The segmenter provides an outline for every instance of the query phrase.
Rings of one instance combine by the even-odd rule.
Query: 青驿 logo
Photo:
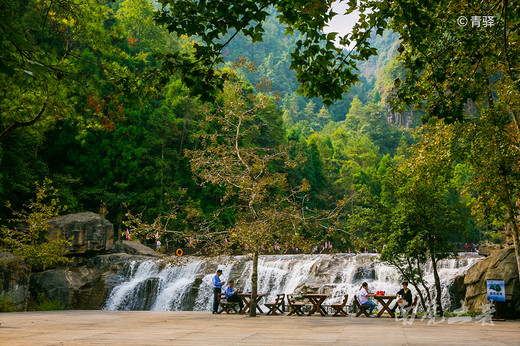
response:
[[[457,18],[457,24],[462,27],[466,26],[468,24],[468,20],[467,17],[463,16],[461,16]]]

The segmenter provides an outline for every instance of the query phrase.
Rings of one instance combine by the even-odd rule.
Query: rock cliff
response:
[[[135,260],[142,261],[147,259],[161,257],[155,251],[137,242],[122,240],[114,241],[114,226],[107,220],[103,219],[100,215],[90,212],[83,213],[66,215],[50,221],[50,237],[54,237],[60,232],[63,237],[71,239],[72,244],[69,250],[69,255],[75,259],[74,264],[69,267],[61,267],[33,273],[30,284],[31,294],[33,298],[43,293],[48,299],[62,302],[68,309],[101,309],[111,288],[118,283],[121,276],[128,268],[128,264]],[[27,286],[26,277],[28,270],[27,266],[18,258],[8,253],[0,252],[0,279],[3,285],[0,290],[0,298],[2,297],[18,308],[22,306]]]

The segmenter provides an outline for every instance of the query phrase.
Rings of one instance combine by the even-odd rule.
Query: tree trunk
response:
[[[503,197],[505,205],[506,211],[506,223],[507,227],[511,233],[513,239],[516,258],[518,274],[520,279],[520,249],[519,232],[518,227],[516,221],[516,213],[515,206],[512,201],[509,186],[507,179],[507,173],[503,163],[499,170],[499,173],[502,179],[502,185]]]
[[[421,302],[421,306],[422,306],[424,311],[427,311],[427,304],[423,294],[422,295],[422,291],[419,288],[416,282],[412,282],[413,285],[416,289],[417,293],[419,296]]]
[[[437,268],[437,261],[434,255],[431,255],[432,264],[435,282],[436,292],[436,298],[437,310],[436,312],[441,316],[443,316],[443,310],[441,296],[441,287],[440,280]]]
[[[517,269],[518,271],[519,279],[520,281],[520,244],[518,228],[513,217],[513,220],[510,224],[510,229],[513,237],[515,254],[516,254]]]
[[[25,295],[24,300],[23,311],[27,311],[28,310],[29,300],[29,295],[30,281],[32,273],[32,266],[29,265],[29,272],[27,275],[27,281]]]
[[[412,277],[407,278],[405,277],[412,285],[416,290],[416,292],[420,299],[420,301],[424,311],[427,311],[427,304],[421,289],[420,288],[419,283]]]
[[[518,231],[518,227],[514,221],[513,220],[510,224],[510,228],[513,239],[514,244],[514,248],[516,256],[517,268],[519,275],[519,280],[520,278],[520,243]]]
[[[258,272],[258,249],[255,249],[253,253],[252,275],[251,276],[251,298],[250,317],[255,317],[256,315],[256,308],[257,294]]]
[[[420,264],[417,260],[417,269],[415,269],[412,261],[408,258],[406,258],[406,267],[403,267],[401,263],[396,261],[388,260],[387,262],[394,266],[401,274],[402,278],[412,284],[412,285],[416,290],[417,294],[419,295],[420,301],[424,311],[426,312],[428,305],[431,300],[430,292],[427,286],[422,278],[422,272],[420,268]],[[425,298],[419,284],[423,287],[427,294],[427,298]]]
[[[508,176],[506,168],[506,164],[502,158],[501,166],[499,168],[499,175],[501,176],[502,180],[503,197],[504,199],[506,211],[506,222],[512,235],[513,239],[517,265],[518,274],[520,280],[520,249],[519,232],[518,227],[516,222],[516,218],[515,207],[511,198],[508,181],[507,180]],[[490,105],[493,105],[493,99],[490,91],[488,94]],[[496,119],[497,118],[493,117],[493,122],[496,126]],[[488,80],[488,86],[490,83]]]
[[[421,304],[425,312],[427,311],[427,307],[429,303],[430,299],[430,295],[429,288],[425,284],[423,278],[419,260],[417,260],[417,271],[419,280],[422,286],[425,290],[427,295],[427,300],[424,296],[422,292],[419,288],[419,283],[415,280],[414,271],[412,263],[408,258],[407,260],[408,264],[412,273],[411,276],[413,278],[413,282],[411,279],[412,284],[416,289],[421,301]]]
[[[509,191],[506,184],[504,191],[506,199],[507,223],[508,228],[511,234],[513,239],[514,247],[516,258],[518,274],[520,280],[520,247],[519,232],[515,216],[515,209],[510,199]]]
[[[424,278],[423,272],[421,270],[420,263],[418,259],[417,262],[418,277],[422,286],[424,289],[427,295],[425,300],[426,300],[425,304],[423,306],[425,312],[427,312],[427,306],[432,303],[430,302],[432,301],[431,296],[430,290],[427,284],[425,283]]]

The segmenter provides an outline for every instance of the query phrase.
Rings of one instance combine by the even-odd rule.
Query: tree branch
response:
[[[10,126],[4,130],[0,133],[0,142],[5,137],[11,133],[11,132],[20,127],[25,127],[30,126],[37,122],[40,119],[44,112],[47,106],[48,100],[48,98],[47,98],[38,114],[31,120],[26,122],[16,121]]]

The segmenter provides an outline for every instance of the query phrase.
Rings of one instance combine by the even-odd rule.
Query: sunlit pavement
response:
[[[255,318],[239,315],[214,315],[209,312],[171,312],[91,311],[54,311],[50,312],[0,313],[0,345],[22,345],[33,344],[42,345],[75,344],[102,345],[143,345],[166,344],[191,345],[229,345],[244,344],[261,345],[272,344],[295,345],[318,344],[395,345],[520,345],[520,321],[494,322],[494,325],[483,325],[474,320],[461,323],[447,319],[443,322],[416,319],[410,324],[404,324],[399,320],[387,318],[322,317],[318,316],[307,317],[269,316],[262,315]]]

